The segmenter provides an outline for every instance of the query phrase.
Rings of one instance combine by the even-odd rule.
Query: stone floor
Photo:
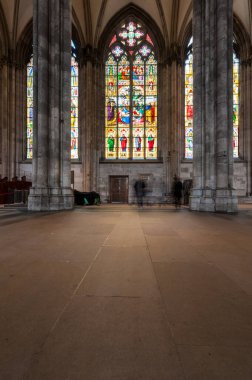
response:
[[[108,206],[77,208],[73,211],[47,214],[31,214],[22,209],[0,210],[0,364],[0,380],[39,379],[62,380],[139,380],[183,380],[252,380],[252,209],[246,206],[236,215],[193,213],[185,209],[177,211],[170,207],[145,207],[139,210],[134,206]]]

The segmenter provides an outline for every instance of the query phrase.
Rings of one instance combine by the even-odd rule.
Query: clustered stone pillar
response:
[[[2,131],[1,135],[2,155],[1,159],[2,163],[1,175],[10,179],[16,175],[17,170],[16,143],[15,111],[16,101],[15,93],[16,73],[16,66],[13,51],[10,51],[8,56],[3,57],[1,64],[1,86],[2,84],[1,93],[1,113]]]
[[[194,65],[194,169],[193,188],[190,200],[190,209],[200,211],[237,212],[237,200],[233,188],[233,159],[232,138],[233,128],[232,115],[233,111],[232,98],[232,65],[233,43],[233,13],[232,0],[193,0],[193,43]]]
[[[99,86],[99,82],[104,74],[99,72],[99,67],[95,49],[91,45],[87,45],[83,51],[83,58],[80,73],[80,84],[81,88],[80,97],[80,103],[83,105],[80,108],[80,115],[82,131],[82,139],[81,143],[82,149],[83,175],[83,190],[87,192],[92,191],[97,191],[97,165],[98,161],[97,152],[97,132],[96,128],[98,124],[98,131],[102,129],[101,125],[103,125],[105,121],[97,122],[96,116],[97,117],[96,109],[99,109],[99,116],[101,112],[101,103],[97,101],[97,95],[100,90]]]
[[[69,209],[73,208],[73,196],[71,188],[70,143],[70,106],[71,102],[70,79],[71,55],[71,0],[33,0],[33,45],[34,67],[34,130],[33,153],[33,183],[28,202],[28,208],[35,211]]]

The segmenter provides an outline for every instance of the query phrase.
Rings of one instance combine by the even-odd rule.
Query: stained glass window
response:
[[[72,48],[71,69],[71,159],[79,159],[79,72],[78,63],[76,59],[76,47],[73,40],[71,44]]]
[[[188,53],[187,58],[185,62],[185,159],[193,159],[193,58],[192,43],[192,39],[191,39],[188,46]]]
[[[193,57],[192,42],[192,37],[188,45],[188,53],[187,58],[185,62],[185,159],[193,159]],[[233,54],[233,157],[238,159],[239,155],[238,147],[239,141],[239,81],[240,61],[235,52]]]
[[[72,47],[71,70],[71,159],[79,159],[79,124],[78,120],[79,110],[79,87],[78,78],[79,80],[78,71],[78,63],[76,59],[76,46],[72,40]],[[27,136],[26,141],[26,159],[32,159],[33,133],[33,59],[32,57],[27,66],[27,128],[26,132]]]
[[[142,25],[133,20],[130,20],[122,25],[120,29],[116,32],[109,44],[109,51],[105,67],[106,84],[105,105],[105,158],[110,159],[157,159],[157,153],[157,62],[153,48],[154,44],[151,38]]]
[[[28,159],[32,159],[33,136],[33,59],[32,56],[27,66],[27,118],[26,139],[26,158]]]
[[[233,157],[238,159],[239,155],[239,141],[238,137],[239,127],[239,79],[240,61],[234,51],[233,56]]]

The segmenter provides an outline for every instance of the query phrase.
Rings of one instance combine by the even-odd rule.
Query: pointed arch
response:
[[[250,58],[251,52],[251,47],[249,34],[247,32],[242,22],[236,14],[234,14],[234,22],[233,26],[234,40],[234,48],[239,57],[240,57],[241,61],[245,62]]]
[[[86,43],[82,30],[79,20],[73,7],[72,8],[72,16],[73,20],[72,27],[72,38],[75,40],[79,47],[80,48],[84,47]]]
[[[192,15],[193,8],[192,1],[191,1],[185,16],[180,29],[178,39],[178,44],[183,47],[184,45],[185,47],[186,39],[187,37],[188,39],[188,34],[189,32],[192,36],[192,18],[189,17]],[[188,42],[190,38],[191,37],[189,37]]]
[[[3,58],[3,56],[7,57],[10,49],[10,41],[7,23],[4,12],[2,6],[1,1],[0,4],[0,53]]]
[[[32,53],[33,33],[33,23],[32,18],[26,25],[17,42],[16,51],[16,60],[17,64],[21,66],[21,67],[27,65],[27,64],[30,60]]]
[[[116,26],[109,33],[111,39],[104,42],[103,53],[105,64],[105,140],[105,158],[109,160],[158,160],[158,151],[157,136],[159,128],[158,115],[158,50],[156,41],[153,37],[149,24],[145,24],[142,19],[130,13],[118,21]]]
[[[98,45],[98,51],[100,56],[104,58],[106,54],[105,46],[107,46],[107,42],[112,39],[114,32],[115,28],[121,23],[128,17],[131,16],[140,21],[148,27],[149,33],[151,37],[155,43],[158,60],[160,62],[164,59],[165,49],[165,42],[162,34],[159,27],[151,16],[140,7],[132,3],[130,3],[114,15],[107,24],[102,33],[99,40]]]

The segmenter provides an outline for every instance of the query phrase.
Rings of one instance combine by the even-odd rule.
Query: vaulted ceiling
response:
[[[82,43],[85,44],[89,43],[93,45],[97,45],[100,35],[111,18],[124,7],[131,3],[136,5],[141,8],[152,17],[161,30],[167,45],[177,40],[192,17],[192,7],[191,0],[135,0],[131,2],[127,0],[72,0],[73,12],[73,21],[81,36]],[[5,23],[8,29],[9,39],[11,47],[14,48],[25,27],[32,20],[32,0],[0,0],[0,16],[5,18]],[[252,41],[252,0],[233,0],[233,7],[236,15],[242,22]]]

